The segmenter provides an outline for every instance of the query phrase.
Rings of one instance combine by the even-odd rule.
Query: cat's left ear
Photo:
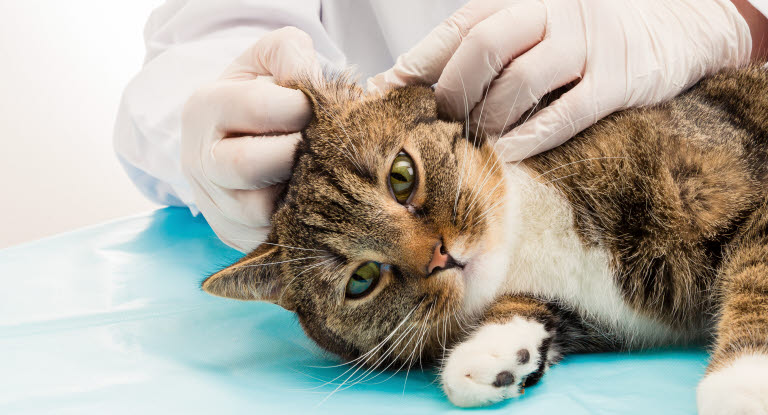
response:
[[[293,311],[294,307],[284,293],[287,285],[281,269],[282,257],[282,250],[280,246],[270,242],[265,242],[243,258],[232,265],[212,275],[203,281],[202,288],[207,293],[222,297],[248,301],[264,301],[277,304],[286,309]]]
[[[296,79],[280,83],[281,86],[302,91],[307,97],[310,103],[315,119],[322,120],[333,121],[333,113],[338,111],[338,107],[342,106],[349,102],[361,100],[364,94],[362,88],[357,84],[351,71],[345,71],[334,74],[329,74],[325,77],[321,78],[314,78],[310,76],[300,76]]]

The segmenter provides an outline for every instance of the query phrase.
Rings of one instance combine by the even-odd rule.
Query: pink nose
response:
[[[432,274],[435,270],[439,268],[444,269],[448,267],[449,262],[452,262],[450,255],[446,251],[442,243],[438,243],[434,249],[432,258],[427,268],[428,274]]]

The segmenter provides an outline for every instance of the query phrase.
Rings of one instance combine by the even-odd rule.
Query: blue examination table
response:
[[[385,373],[348,388],[337,388],[347,367],[332,367],[340,362],[315,347],[302,331],[294,315],[270,304],[238,302],[209,296],[199,289],[200,280],[207,274],[237,259],[239,254],[220,243],[203,219],[192,217],[186,209],[169,208],[84,229],[0,251],[0,414],[315,414],[430,414],[435,413],[572,414],[695,414],[695,387],[706,366],[707,354],[701,349],[573,356],[551,370],[537,386],[528,389],[522,398],[471,412],[455,408],[445,399],[432,372],[413,367],[408,375]]]

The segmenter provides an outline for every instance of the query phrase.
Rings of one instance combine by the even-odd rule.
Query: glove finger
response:
[[[215,197],[199,198],[196,204],[217,236],[226,244],[242,252],[248,252],[260,244],[268,236],[271,215],[274,209],[274,203],[280,188],[276,186],[265,189],[242,191],[219,189],[215,191]]]
[[[265,188],[289,180],[296,146],[301,139],[301,133],[293,133],[288,135],[270,136],[246,136],[226,138],[216,142],[208,155],[204,156],[202,169],[206,178],[221,188],[230,189],[248,190]]]
[[[440,76],[435,91],[440,113],[452,119],[465,119],[468,114],[482,98],[491,82],[508,63],[539,43],[545,34],[547,16],[545,6],[538,0],[527,0],[501,10],[474,26],[450,58]]]
[[[247,134],[258,135],[270,133],[282,133],[299,131],[305,127],[312,117],[311,106],[308,99],[301,91],[280,86],[273,83],[270,78],[263,77],[258,79],[243,82],[221,81],[215,83],[208,96],[201,100],[204,105],[200,112],[214,118],[211,123],[225,136],[235,134]]]
[[[382,93],[393,88],[416,83],[422,83],[431,85],[437,82],[446,64],[471,28],[475,25],[502,8],[514,4],[517,0],[474,0],[465,5],[436,27],[424,38],[411,49],[398,57],[394,67],[367,80],[367,93]]]
[[[270,230],[270,226],[258,227],[250,227],[242,226],[237,228],[233,228],[232,232],[228,234],[219,234],[214,227],[214,230],[221,241],[229,246],[243,253],[248,253],[254,250],[261,244],[266,241]]]
[[[271,32],[262,37],[231,64],[225,71],[220,79],[233,80],[250,80],[262,75],[274,76],[278,82],[295,78],[301,76],[320,76],[322,72],[311,37],[299,29],[289,26]]]
[[[230,193],[235,203],[231,205],[232,209],[230,213],[230,217],[237,218],[239,223],[252,227],[258,227],[269,226],[271,217],[275,207],[275,202],[282,186],[278,184],[263,189],[245,190],[231,190]]]
[[[198,206],[208,221],[212,221],[212,227],[217,224],[220,232],[228,235],[232,233],[234,228],[245,226],[256,228],[269,226],[276,199],[282,185],[275,185],[261,189],[245,190],[216,188],[211,190],[208,198],[198,201]]]
[[[481,127],[487,134],[500,134],[506,127],[515,123],[527,111],[534,107],[546,94],[580,78],[584,69],[584,55],[570,54],[570,57],[565,57],[560,48],[546,39],[507,65],[499,77],[492,82],[484,99],[473,108],[470,118],[470,129],[475,132]]]
[[[563,143],[578,133],[612,112],[614,110],[601,110],[596,102],[591,98],[595,95],[591,90],[590,83],[582,81],[573,89],[547,107],[536,114],[529,120],[498,140],[495,147],[499,155],[505,162],[518,161],[553,148]]]

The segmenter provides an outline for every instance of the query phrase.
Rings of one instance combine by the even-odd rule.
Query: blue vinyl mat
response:
[[[523,397],[487,408],[468,411],[453,407],[442,393],[432,372],[415,368],[408,373],[370,375],[359,384],[339,386],[349,375],[334,357],[322,352],[306,337],[292,314],[270,304],[240,302],[208,296],[198,288],[203,276],[237,259],[240,254],[220,243],[202,218],[193,218],[186,209],[166,208],[147,214],[92,227],[0,251],[0,414],[290,414],[294,413],[365,414],[497,413],[510,414],[695,414],[695,386],[705,370],[707,355],[703,350],[681,350],[572,356],[553,368],[536,387],[528,388]]]

